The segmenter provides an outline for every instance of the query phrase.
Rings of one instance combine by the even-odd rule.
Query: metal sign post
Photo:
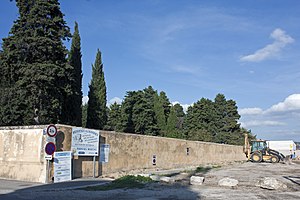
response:
[[[50,169],[50,162],[51,161],[47,160],[47,171],[46,169],[47,173],[46,178],[46,183],[49,183],[49,179]]]
[[[46,183],[49,183],[50,169],[50,160],[54,159],[53,158],[53,156],[52,156],[56,150],[55,139],[56,134],[57,136],[57,128],[56,126],[51,124],[46,129],[47,136],[46,141],[48,142],[45,146],[45,154],[46,152],[45,159],[47,160],[46,173]]]
[[[96,166],[95,168],[96,160],[96,156],[94,156],[93,159],[93,178],[95,178],[95,170]]]

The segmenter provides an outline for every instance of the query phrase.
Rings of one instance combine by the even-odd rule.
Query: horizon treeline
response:
[[[227,100],[223,94],[217,94],[214,100],[202,98],[190,106],[185,113],[182,106],[179,103],[172,105],[165,92],[155,90],[150,86],[142,90],[134,91],[128,91],[121,104],[113,103],[107,109],[107,124],[102,128],[105,130],[121,132],[157,136],[201,141],[240,145],[244,144],[244,134],[248,134],[250,138],[254,138],[250,130],[243,129],[238,122],[240,116],[238,113],[238,108],[234,100]],[[88,107],[86,103],[83,108]]]
[[[244,133],[252,137],[251,131],[241,128],[238,122],[240,116],[237,109],[236,102],[232,100],[227,100],[223,94],[217,94],[214,100],[202,98],[191,106],[184,114],[182,106],[178,104],[172,105],[164,91],[158,92],[150,86],[142,90],[127,92],[122,104],[115,103],[107,108],[107,93],[101,51],[97,49],[95,61],[91,68],[92,72],[88,95],[89,99],[88,104],[82,106],[82,83],[81,40],[78,25],[75,21],[74,31],[72,35],[64,19],[64,15],[61,11],[59,1],[55,0],[48,1],[42,0],[16,0],[16,4],[19,10],[19,16],[15,21],[7,37],[2,39],[2,48],[0,52],[0,90],[1,94],[0,101],[0,126],[18,126],[57,123],[103,130],[108,130],[148,135],[231,144],[243,144]],[[71,46],[69,50],[65,47],[64,42],[71,40]]]

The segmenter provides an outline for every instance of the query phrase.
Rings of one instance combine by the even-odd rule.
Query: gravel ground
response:
[[[203,174],[197,174],[206,178],[202,186],[195,186],[189,185],[189,181],[190,173],[184,173],[172,176],[176,179],[176,183],[155,183],[147,184],[145,188],[141,189],[122,189],[107,191],[88,191],[77,189],[79,187],[65,187],[65,184],[71,184],[71,183],[63,183],[59,186],[54,184],[46,185],[27,185],[14,191],[13,190],[6,192],[7,186],[0,181],[0,200],[13,199],[41,199],[45,200],[66,199],[82,199],[86,200],[93,199],[108,199],[112,200],[117,199],[133,199],[148,200],[153,199],[162,200],[191,199],[189,200],[200,199],[210,200],[223,199],[272,199],[279,200],[300,199],[300,163],[285,164],[281,163],[272,164],[270,163],[255,163],[248,162],[244,163],[237,163],[224,166],[220,168],[215,168]],[[263,189],[255,186],[258,180],[265,177],[273,177],[287,185],[287,189],[271,190]],[[218,181],[226,177],[232,178],[239,181],[238,186],[232,188],[218,186]],[[93,182],[85,181],[86,185],[91,184],[97,184],[97,181],[93,180]],[[84,184],[79,181],[81,188]],[[99,184],[104,184],[103,179]]]

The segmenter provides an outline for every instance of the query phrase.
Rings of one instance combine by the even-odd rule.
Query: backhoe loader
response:
[[[250,161],[259,163],[260,162],[267,162],[276,163],[282,160],[283,162],[285,158],[285,157],[283,154],[275,150],[271,149],[267,146],[267,142],[264,140],[251,140],[249,143],[248,134],[245,134],[245,139],[244,152],[246,155],[246,156]]]

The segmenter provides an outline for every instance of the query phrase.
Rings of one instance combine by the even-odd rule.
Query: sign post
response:
[[[48,142],[45,147],[45,151],[47,155],[45,155],[45,159],[47,160],[47,164],[46,168],[47,172],[46,180],[47,184],[49,182],[50,166],[50,160],[52,160],[54,152],[56,151],[56,146],[54,142],[55,142],[55,137],[57,133],[57,129],[56,126],[51,124],[46,128],[46,132],[48,137],[47,138],[47,142]]]

